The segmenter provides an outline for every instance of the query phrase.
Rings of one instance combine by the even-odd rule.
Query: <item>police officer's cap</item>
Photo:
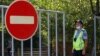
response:
[[[77,20],[76,19],[75,24],[78,23],[82,24],[83,26],[83,24],[82,20]]]

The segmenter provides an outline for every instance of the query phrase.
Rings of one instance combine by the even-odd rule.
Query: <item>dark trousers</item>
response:
[[[11,52],[11,48],[8,48],[8,56],[11,56],[10,50]]]
[[[86,55],[82,55],[82,50],[74,50],[73,55],[74,56],[84,56]]]

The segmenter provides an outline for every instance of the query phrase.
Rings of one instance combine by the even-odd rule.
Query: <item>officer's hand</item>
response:
[[[85,55],[86,54],[85,50],[82,50],[82,55]]]
[[[74,53],[74,50],[72,48],[72,53]]]

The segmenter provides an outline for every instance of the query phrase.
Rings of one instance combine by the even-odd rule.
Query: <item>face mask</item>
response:
[[[82,27],[78,26],[77,25],[76,29],[80,29]]]

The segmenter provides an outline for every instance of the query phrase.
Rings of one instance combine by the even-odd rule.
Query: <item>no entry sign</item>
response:
[[[7,30],[11,36],[18,40],[22,41],[30,39],[34,34],[35,36],[36,30],[37,32],[38,22],[38,17],[37,13],[35,9],[31,3],[27,1],[22,1],[18,0],[20,1],[15,1],[12,3],[10,5],[6,12],[5,19],[5,23]]]

